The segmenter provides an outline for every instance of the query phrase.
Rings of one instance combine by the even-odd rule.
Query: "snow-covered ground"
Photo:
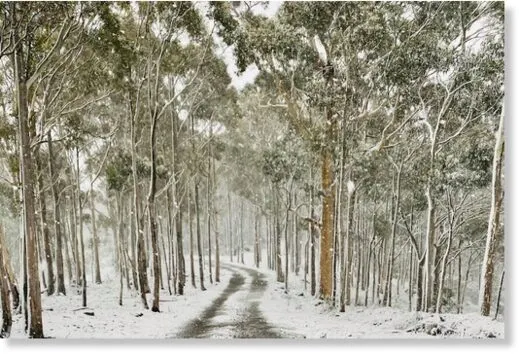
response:
[[[186,280],[185,294],[181,296],[176,295],[170,296],[167,290],[161,290],[160,297],[160,313],[155,313],[148,310],[144,310],[140,298],[135,291],[128,291],[125,284],[123,299],[123,306],[119,306],[119,280],[113,279],[105,279],[101,285],[92,284],[88,285],[88,309],[82,309],[82,296],[72,289],[68,290],[69,294],[65,296],[50,296],[42,295],[44,331],[45,336],[53,338],[125,339],[158,339],[171,338],[187,322],[195,317],[216,298],[227,284],[231,273],[226,269],[221,269],[221,283],[211,285],[207,279],[205,285],[207,290],[203,292],[190,286],[190,278]],[[24,324],[22,315],[15,315],[11,338],[28,338],[23,329]],[[151,307],[152,296],[148,293],[147,297],[149,306]],[[94,312],[93,316],[84,314],[86,312]],[[196,286],[199,287],[199,279]]]
[[[483,317],[476,313],[462,314],[443,314],[439,315],[419,312],[410,312],[394,307],[357,307],[351,306],[343,313],[310,295],[310,290],[305,290],[303,277],[297,277],[293,274],[289,274],[289,291],[285,293],[284,283],[275,282],[275,273],[264,266],[259,269],[269,276],[269,284],[262,301],[260,307],[268,321],[289,333],[295,333],[307,338],[320,338],[337,339],[360,338],[382,339],[423,338],[431,339],[440,338],[504,338],[505,334],[503,321],[495,321],[488,317]],[[246,255],[246,265],[253,265],[252,255]]]
[[[119,284],[118,278],[106,276],[102,285],[90,283],[88,289],[88,309],[81,308],[81,293],[70,287],[67,296],[42,296],[44,330],[46,337],[81,339],[168,339],[178,337],[189,323],[201,319],[209,306],[218,305],[212,313],[204,319],[203,330],[195,332],[194,337],[223,338],[240,337],[258,333],[239,328],[250,326],[252,309],[256,307],[259,312],[252,317],[264,323],[267,328],[279,336],[292,338],[337,339],[361,338],[368,339],[428,339],[455,338],[459,339],[486,338],[504,338],[504,323],[475,313],[434,315],[426,313],[409,312],[396,307],[349,307],[342,313],[311,296],[309,291],[305,290],[302,278],[289,274],[289,292],[285,292],[283,283],[275,282],[275,273],[263,266],[256,273],[250,252],[246,257],[245,268],[240,264],[225,264],[227,257],[222,258],[224,264],[221,270],[221,283],[211,285],[206,277],[206,291],[192,288],[188,277],[184,296],[170,296],[167,290],[161,290],[160,314],[144,310],[137,294],[124,288],[123,306],[118,306]],[[23,330],[23,316],[15,315],[11,339],[27,338]],[[240,278],[237,286],[223,298],[232,276]],[[151,306],[151,295],[148,293],[148,301]],[[90,316],[84,312],[94,312]]]

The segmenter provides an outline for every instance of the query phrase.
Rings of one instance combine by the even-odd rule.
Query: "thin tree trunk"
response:
[[[358,240],[356,244],[357,248],[356,247],[357,261],[357,265],[356,284],[355,291],[354,304],[355,306],[359,305],[359,290],[361,275],[362,256],[361,251],[360,240]]]
[[[38,186],[39,201],[40,207],[40,220],[43,239],[43,251],[45,255],[47,274],[47,295],[52,295],[55,291],[55,278],[54,274],[52,252],[49,229],[47,222],[47,208],[44,190],[43,177],[44,176],[43,171],[42,163],[40,159],[39,149],[36,149],[35,156],[36,167],[38,174],[37,182]]]
[[[94,192],[91,188],[90,195],[91,221],[92,225],[92,229],[93,237],[92,235],[93,247],[94,256],[95,278],[95,284],[102,284],[100,265],[99,250],[99,237],[97,232],[96,219],[95,203],[94,196]]]
[[[244,203],[242,198],[240,206],[240,263],[244,264],[244,231],[243,227],[245,215],[244,217]]]
[[[401,181],[402,165],[398,165],[397,168],[396,184],[395,191],[393,211],[393,221],[391,233],[391,242],[389,258],[388,265],[388,274],[386,282],[386,295],[384,300],[386,305],[390,307],[392,306],[392,284],[394,269],[394,253],[395,247],[396,229],[399,218],[398,215],[399,215],[401,187]]]
[[[137,171],[137,159],[136,142],[137,138],[136,131],[136,127],[137,111],[139,107],[138,103],[139,97],[134,101],[130,91],[129,105],[131,114],[130,118],[131,150],[132,165],[133,203],[133,221],[137,235],[137,268],[141,301],[145,309],[149,309],[148,303],[146,298],[146,294],[149,290],[148,279],[146,265],[146,260],[144,234],[144,228],[140,212],[140,198]]]
[[[502,183],[502,169],[504,157],[504,114],[505,108],[503,103],[498,131],[496,133],[496,140],[493,165],[492,190],[492,196],[491,207],[489,215],[486,244],[481,274],[482,274],[479,296],[479,305],[481,315],[486,316],[490,314],[493,280],[495,257],[498,244],[498,236],[501,229],[500,222],[500,216],[504,193]]]
[[[82,283],[82,306],[87,308],[87,288],[86,271],[85,254],[85,250],[83,230],[83,205],[81,196],[80,181],[79,153],[79,149],[76,145],[76,157],[77,179],[77,196],[78,200],[79,234],[79,238],[81,246],[81,267],[82,271],[81,275]]]
[[[281,229],[279,217],[279,192],[277,186],[274,191],[275,195],[275,214],[274,216],[276,220],[276,228],[275,232],[276,236],[275,235],[276,240],[275,249],[275,260],[276,266],[277,282],[284,282],[284,277],[282,268],[281,253]]]
[[[355,205],[356,193],[355,188],[349,189],[348,191],[347,206],[348,210],[347,219],[346,232],[343,246],[346,251],[345,260],[342,271],[341,280],[341,286],[340,309],[341,313],[345,311],[345,306],[351,303],[351,276],[353,233],[353,220]],[[353,179],[351,175],[349,179]]]
[[[73,281],[73,276],[74,278],[72,267],[72,261],[70,256],[69,247],[70,242],[69,239],[70,233],[65,233],[63,236],[63,244],[64,248],[65,258],[68,274],[68,278],[70,285]],[[68,222],[66,216],[64,220],[65,221],[65,225],[64,230],[67,231],[67,226]],[[72,251],[72,247],[70,244],[70,248]]]
[[[69,226],[71,238],[71,250],[73,258],[75,269],[75,276],[76,286],[81,286],[81,275],[82,275],[80,258],[78,234],[77,231],[77,209],[75,199],[76,194],[72,192],[70,196],[70,203],[72,208],[70,210],[70,219]]]
[[[199,201],[199,192],[198,183],[199,182],[195,181],[195,209],[196,217],[197,239],[197,244],[199,263],[200,285],[202,291],[205,291],[206,289],[204,285],[204,281],[203,258],[202,248],[201,233],[200,216]]]
[[[256,268],[259,268],[260,258],[261,248],[260,250],[259,235],[259,219],[258,214],[257,212],[255,216],[254,227],[255,238],[254,247],[254,256],[255,264]]]
[[[412,310],[412,305],[413,285],[413,248],[414,247],[410,246],[409,255],[410,259],[409,266],[409,272],[408,293],[408,311],[411,312]]]
[[[211,231],[211,217],[212,213],[211,204],[212,199],[211,192],[212,187],[211,186],[211,161],[210,156],[208,160],[209,168],[208,166],[207,185],[207,229],[208,251],[208,258],[209,276],[209,280],[212,285],[213,283],[212,260],[212,254]]]
[[[193,226],[193,220],[191,204],[192,204],[192,198],[191,191],[189,191],[188,196],[188,200],[187,204],[188,208],[189,232],[190,259],[190,263],[191,283],[194,289],[195,287],[196,289],[196,280],[194,262],[194,249]]]
[[[55,251],[56,255],[57,287],[57,293],[60,294],[66,295],[66,292],[64,278],[64,269],[62,249],[63,249],[62,237],[61,220],[59,204],[59,195],[57,185],[59,181],[55,171],[52,138],[50,129],[47,134],[48,148],[48,162],[51,179],[51,190],[53,199],[54,221],[54,227],[56,239],[56,246]]]
[[[284,232],[285,236],[285,275],[284,279],[285,287],[285,293],[288,293],[288,284],[289,262],[289,241],[288,237],[289,221],[289,213],[291,209],[292,197],[291,199],[291,194],[289,191],[287,198],[288,203],[287,204],[287,208],[285,222],[285,228]],[[292,189],[291,187],[290,192]]]
[[[445,278],[446,268],[447,264],[447,260],[449,256],[451,248],[453,236],[453,225],[452,225],[454,221],[450,221],[449,226],[447,246],[441,264],[441,269],[439,277],[439,282],[437,296],[435,311],[437,313],[441,313],[442,300],[442,296]]]
[[[368,258],[366,267],[366,285],[364,301],[364,305],[366,308],[368,304],[368,300],[370,285],[370,275],[371,259],[373,250],[374,234],[373,235],[370,241],[369,246]]]
[[[467,268],[465,273],[463,290],[461,300],[461,313],[463,313],[463,308],[466,291],[471,270],[472,263],[474,259],[474,255],[472,252],[469,256],[469,258],[467,264]]]
[[[220,254],[219,241],[218,220],[217,215],[215,215],[214,227],[215,241],[215,282],[220,282]]]
[[[231,198],[229,190],[227,195],[228,203],[228,217],[229,237],[229,247],[230,261],[232,264],[233,260],[233,256],[234,252],[233,245],[233,236],[232,213]]]
[[[170,197],[170,193],[169,188],[166,192],[167,218],[167,248],[165,245],[163,246],[164,252],[164,259],[169,265],[167,268],[167,275],[168,291],[171,296],[172,293],[171,284],[172,280],[172,276],[175,272],[174,260],[173,231],[173,217],[171,211],[171,206],[172,202]],[[174,280],[173,283],[174,285],[176,280]]]
[[[162,258],[163,258],[166,271],[166,281],[169,295],[172,295],[171,282],[171,274],[172,268],[171,259],[169,258],[168,251],[169,251],[170,229],[168,225],[166,225],[167,230],[166,233],[163,233],[163,225],[164,224],[160,223],[160,235],[162,250]],[[166,234],[168,239],[168,247],[166,247],[166,243],[164,234]],[[169,225],[169,217],[167,221]],[[169,210],[169,207],[166,208]],[[162,288],[164,289],[164,285]],[[163,280],[160,281],[163,282]]]
[[[497,318],[499,313],[500,303],[501,296],[502,290],[505,274],[505,269],[503,269],[500,280],[500,287],[499,285],[498,295],[496,303],[496,310],[494,318],[495,321]]]
[[[457,272],[458,276],[457,283],[457,314],[461,313],[461,299],[462,279],[462,239],[460,238],[458,246],[458,252],[457,265],[458,267]]]
[[[117,208],[117,218],[118,222],[117,223],[118,227],[117,236],[118,259],[119,277],[119,305],[122,306],[123,304],[123,280],[125,272],[124,264],[123,260],[125,259],[123,247],[124,229],[123,214],[124,214],[123,210],[121,194],[120,192],[117,192],[116,200]]]

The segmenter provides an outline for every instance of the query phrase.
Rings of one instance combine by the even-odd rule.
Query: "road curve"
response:
[[[264,274],[256,270],[232,264],[225,264],[222,268],[230,269],[234,272],[227,286],[217,298],[196,318],[189,322],[174,336],[177,338],[293,338],[288,334],[283,334],[266,320],[260,309],[261,300],[268,283]],[[233,304],[225,304],[232,295],[236,296]],[[238,291],[244,296],[235,295]]]

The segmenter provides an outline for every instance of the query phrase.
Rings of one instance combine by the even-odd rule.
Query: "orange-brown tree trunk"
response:
[[[332,153],[330,149],[324,148],[322,155],[322,188],[324,195],[323,199],[322,216],[321,244],[320,249],[320,297],[326,300],[330,300],[332,293],[333,278],[332,267],[333,243],[334,209],[335,192],[332,186],[333,182],[333,164]]]

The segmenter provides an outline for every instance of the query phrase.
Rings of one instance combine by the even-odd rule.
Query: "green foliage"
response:
[[[121,191],[130,184],[132,176],[132,161],[131,154],[123,150],[118,150],[113,154],[107,162],[105,171],[107,183],[109,190]],[[140,178],[147,178],[150,173],[150,168],[145,162],[139,159],[137,162],[137,176]]]
[[[276,141],[270,149],[264,150],[263,155],[263,173],[270,178],[272,182],[276,185],[280,183],[285,182],[291,179],[298,182],[302,177],[304,172],[302,164],[304,160],[301,151],[297,149],[298,147],[294,145],[296,138],[293,133],[285,136],[281,139]]]

